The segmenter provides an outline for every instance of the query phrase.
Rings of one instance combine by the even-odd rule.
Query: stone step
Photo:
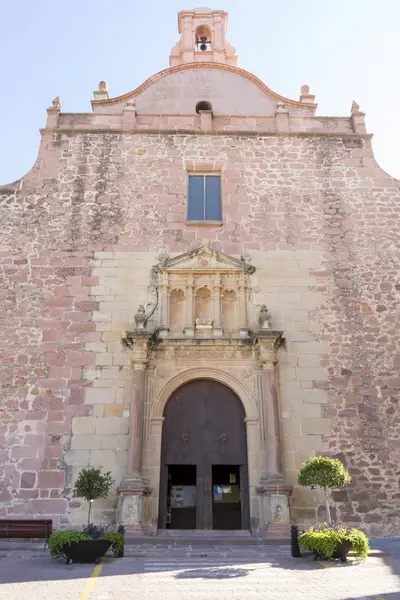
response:
[[[250,530],[199,530],[187,530],[160,529],[157,533],[157,538],[176,538],[181,537],[188,538],[238,538],[251,538],[252,536]]]
[[[290,547],[286,546],[264,547],[265,546],[249,547],[238,547],[240,548],[228,547],[210,548],[203,545],[201,548],[184,550],[180,549],[176,549],[170,547],[141,549],[129,547],[125,548],[125,557],[140,558],[146,558],[156,560],[165,560],[167,559],[176,561],[190,559],[201,559],[236,560],[273,560],[279,557],[290,555]]]
[[[139,537],[135,538],[129,537],[126,538],[126,544],[137,546],[150,546],[157,547],[180,546],[245,546],[252,547],[284,545],[289,543],[289,537],[258,538],[252,537],[245,538],[225,537],[227,538],[219,537],[166,537],[152,536],[150,537]]]

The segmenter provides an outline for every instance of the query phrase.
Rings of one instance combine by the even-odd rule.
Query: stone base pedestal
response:
[[[292,486],[282,483],[275,483],[269,483],[258,485],[257,492],[260,497],[260,510],[262,523],[260,527],[266,531],[266,536],[270,537],[269,533],[274,537],[273,531],[284,530],[286,525],[289,531],[291,521],[289,497],[292,491]]]
[[[223,336],[223,328],[218,326],[214,326],[213,329],[213,337],[216,338],[222,338]]]
[[[166,339],[168,336],[169,328],[164,326],[160,326],[160,327],[158,330],[158,337],[161,339]]]
[[[142,527],[142,516],[143,494],[146,491],[142,480],[132,478],[123,481],[118,490],[120,494],[119,517],[119,524],[123,525],[125,529],[125,535],[134,537],[143,536],[144,534]]]

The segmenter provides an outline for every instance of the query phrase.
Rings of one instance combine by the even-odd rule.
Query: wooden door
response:
[[[196,465],[197,482],[196,529],[213,529],[213,489],[212,470],[214,465],[236,465],[240,471],[241,527],[245,529],[249,528],[247,446],[244,410],[241,401],[231,389],[217,382],[210,380],[195,380],[184,385],[175,392],[168,402],[165,409],[162,440],[159,527],[164,528],[168,526],[168,465]]]

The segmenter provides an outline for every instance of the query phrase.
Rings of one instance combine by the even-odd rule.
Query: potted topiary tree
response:
[[[73,492],[74,497],[82,497],[89,503],[88,518],[88,525],[82,532],[72,531],[57,531],[50,536],[49,543],[51,557],[66,556],[66,562],[92,562],[105,555],[111,545],[115,556],[123,555],[124,537],[120,532],[106,532],[104,527],[99,527],[90,524],[91,508],[94,501],[107,496],[113,482],[110,471],[103,474],[99,468],[89,468],[80,470]]]
[[[74,497],[80,497],[85,499],[89,503],[88,516],[88,527],[90,524],[90,520],[92,504],[96,499],[106,498],[108,494],[113,482],[110,471],[103,474],[99,468],[85,468],[80,471],[76,481],[73,493]]]
[[[304,462],[300,469],[297,480],[300,485],[314,488],[317,486],[323,488],[325,497],[326,511],[328,524],[332,525],[329,501],[329,490],[347,485],[352,479],[344,467],[340,460],[319,456],[310,458]]]
[[[314,552],[315,557],[321,559],[340,558],[341,562],[346,562],[348,553],[351,549],[359,558],[365,558],[368,554],[369,548],[368,541],[364,533],[354,528],[350,529],[340,525],[335,527],[332,522],[329,499],[329,490],[345,486],[351,481],[351,477],[340,460],[321,456],[310,458],[304,462],[300,469],[297,480],[300,485],[313,488],[320,487],[324,490],[327,520],[329,522],[311,528],[306,532],[299,536],[299,544],[308,550]]]

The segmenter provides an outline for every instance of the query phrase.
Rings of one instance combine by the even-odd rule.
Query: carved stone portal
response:
[[[154,269],[157,277],[158,297],[158,327],[150,332],[139,328],[125,334],[123,342],[130,349],[133,367],[131,421],[127,476],[119,487],[123,500],[120,514],[122,522],[132,531],[138,528],[153,533],[157,528],[159,504],[161,444],[164,407],[173,393],[186,382],[203,378],[218,381],[231,388],[243,402],[247,432],[248,454],[250,523],[252,531],[260,533],[270,526],[290,523],[288,496],[292,488],[284,485],[280,438],[280,417],[277,378],[278,349],[282,339],[282,331],[272,331],[268,312],[263,305],[258,327],[251,332],[248,305],[251,292],[251,275],[256,269],[244,261],[214,251],[208,246],[171,259],[164,258]],[[182,431],[182,443],[186,443],[188,432]]]

